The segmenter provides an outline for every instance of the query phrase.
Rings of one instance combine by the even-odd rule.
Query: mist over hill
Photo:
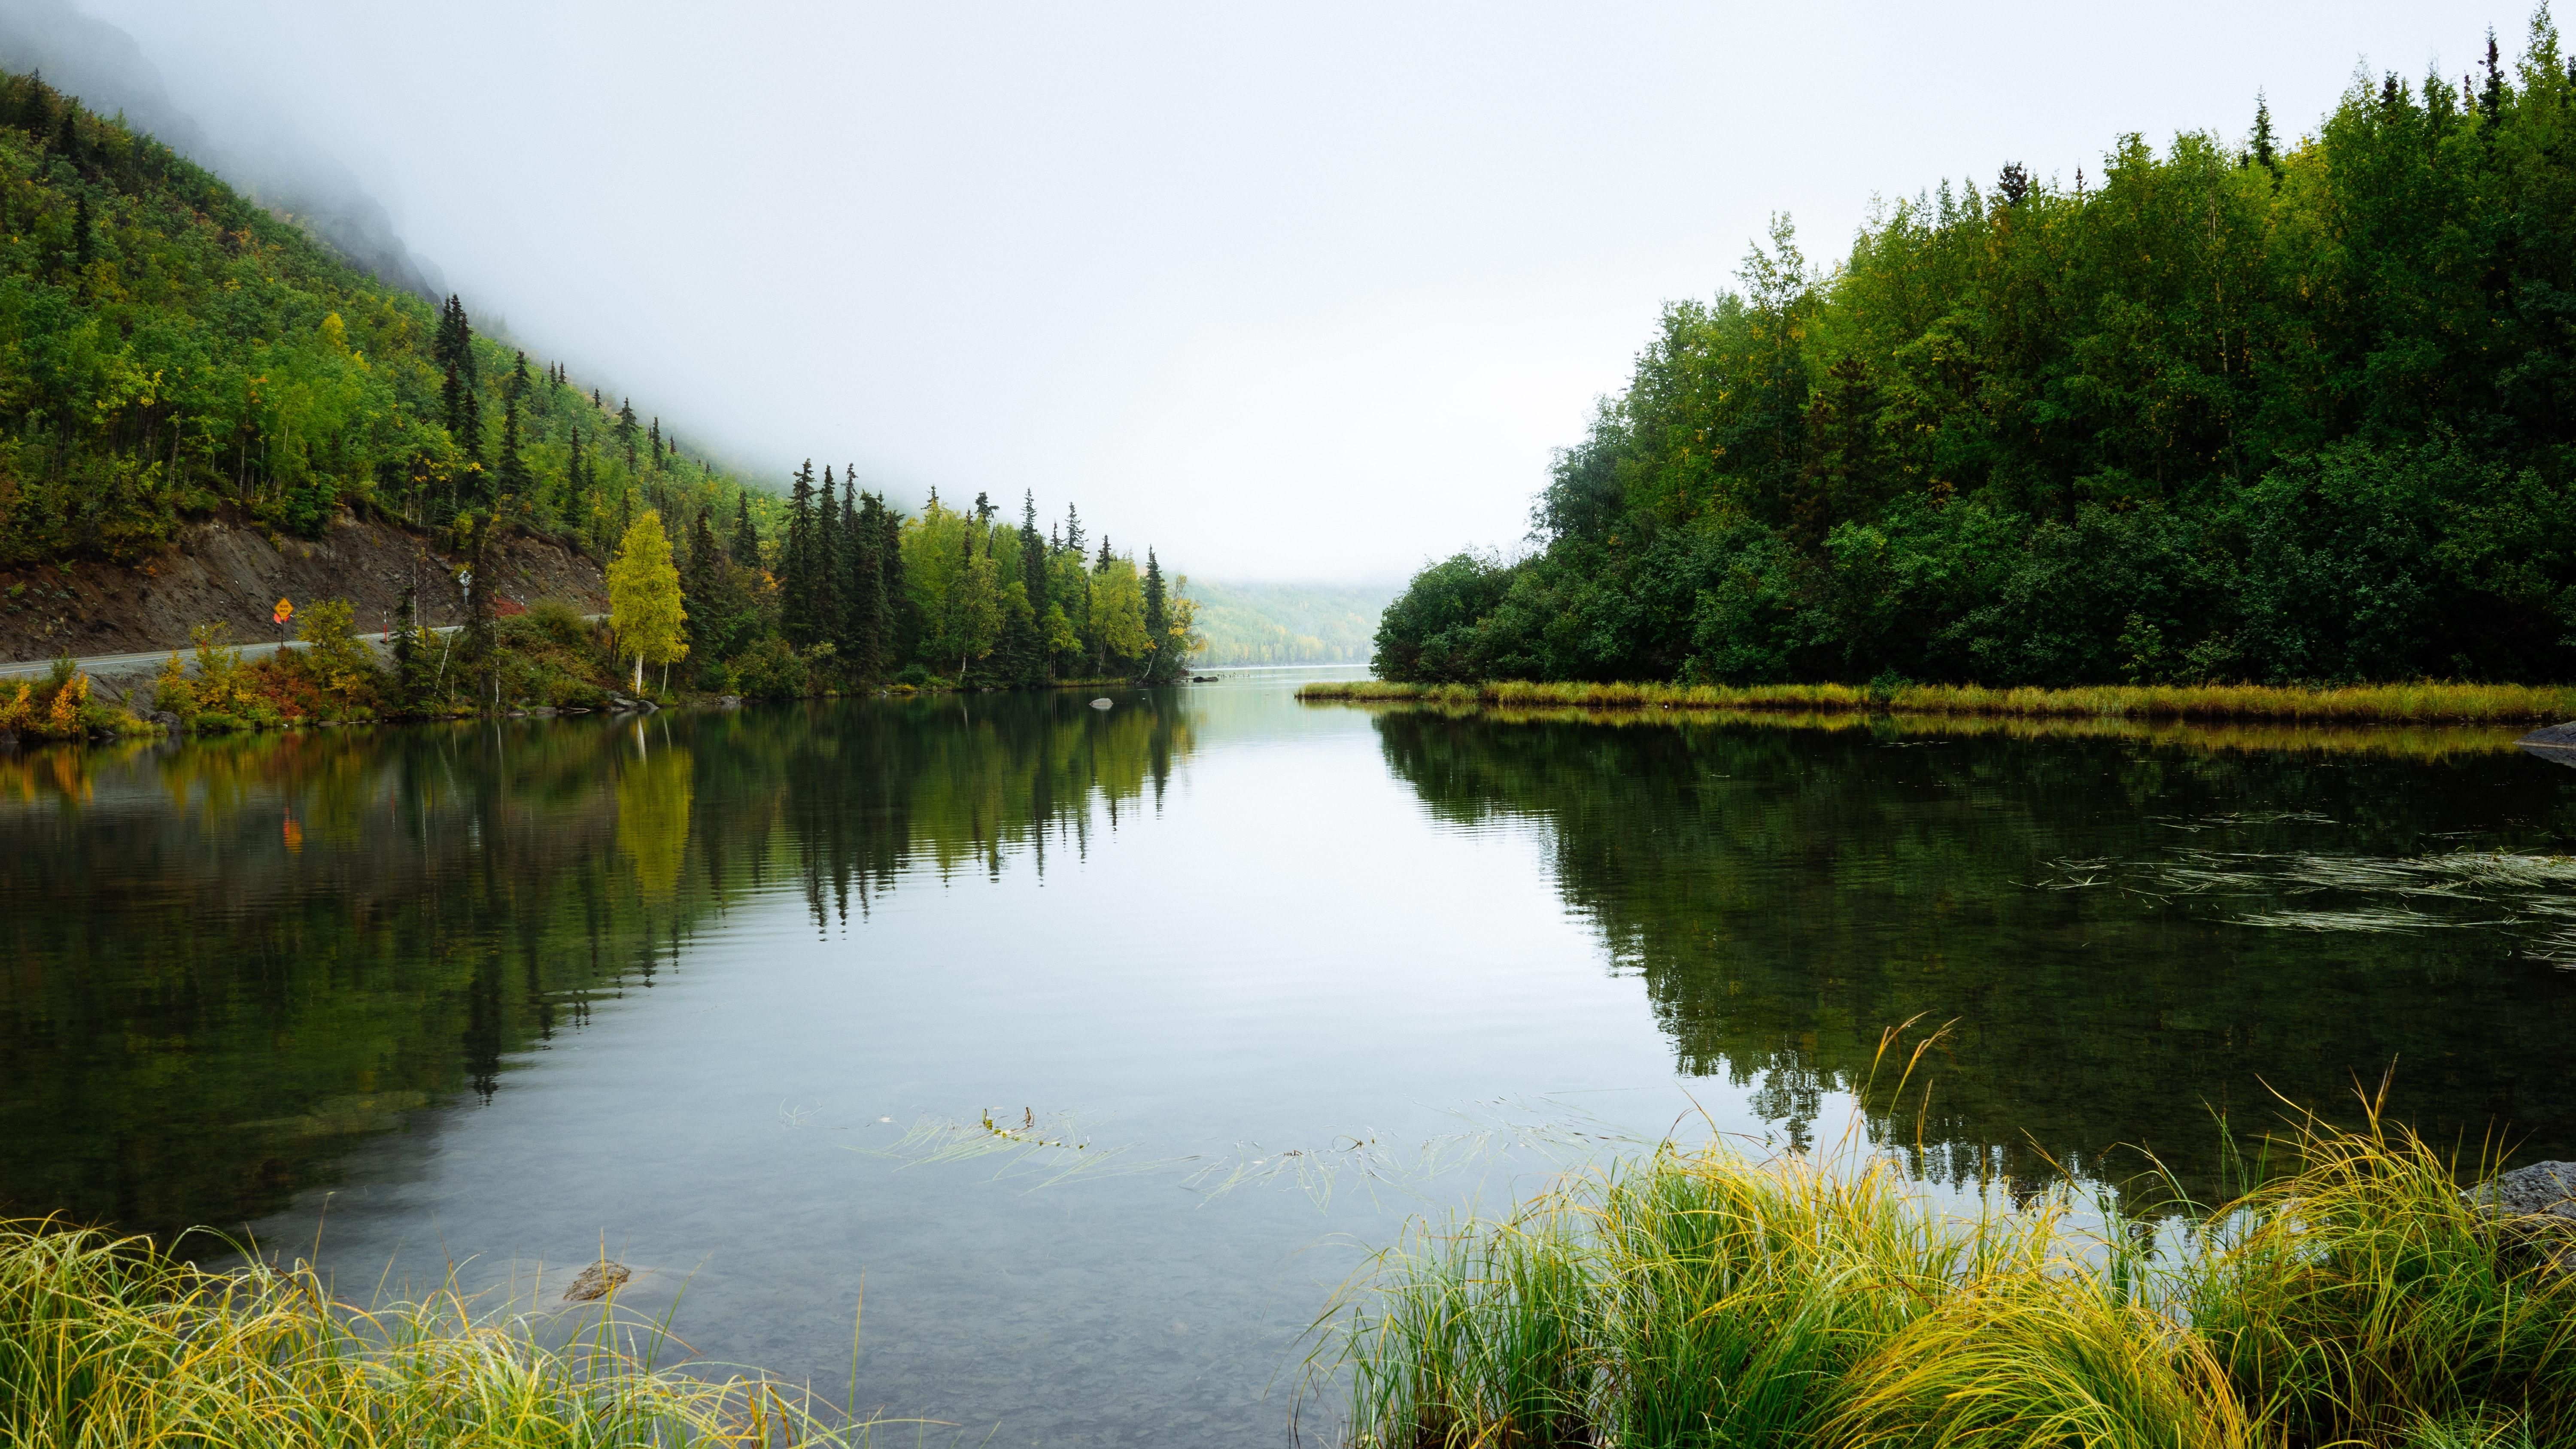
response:
[[[1393,582],[1340,585],[1267,582],[1225,583],[1191,578],[1186,591],[1198,604],[1197,625],[1209,642],[1197,662],[1207,665],[1267,665],[1367,663],[1379,617],[1401,587]]]

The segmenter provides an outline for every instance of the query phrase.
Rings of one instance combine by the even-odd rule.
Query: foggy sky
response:
[[[801,460],[848,463],[903,502],[989,491],[1015,512],[1023,488],[1185,571],[1221,578],[1390,578],[1466,544],[1517,547],[1552,450],[1577,440],[1597,396],[1620,387],[1664,300],[1721,290],[1772,211],[1792,213],[1810,259],[1833,262],[1873,204],[2020,161],[2067,184],[2130,130],[2161,146],[2186,128],[2242,139],[2262,88],[2284,132],[2309,130],[2357,71],[2466,70],[2491,23],[2515,51],[2529,12],[2434,3],[2053,5],[714,5],[466,0],[400,7],[293,0],[69,0],[130,32],[174,101],[243,167],[346,167],[410,249],[482,318],[718,455],[777,479]]]

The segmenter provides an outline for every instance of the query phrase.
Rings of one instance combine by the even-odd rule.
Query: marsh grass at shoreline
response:
[[[1820,684],[1737,686],[1630,683],[1495,681],[1479,684],[1420,684],[1365,680],[1317,682],[1300,687],[1297,698],[1315,702],[1406,703],[1458,708],[1627,710],[1780,711],[2001,718],[2074,718],[2285,721],[2366,724],[2524,724],[2576,719],[2576,687],[2432,682],[2307,688],[2257,685],[2168,685],[1998,689],[1972,685],[1908,684],[1891,687]]]
[[[407,1445],[543,1446],[865,1444],[882,1424],[838,1425],[838,1414],[802,1388],[755,1377],[689,1375],[654,1366],[653,1350],[675,1342],[661,1324],[627,1320],[602,1303],[596,1321],[561,1349],[541,1347],[518,1319],[486,1311],[451,1288],[418,1300],[364,1307],[337,1300],[309,1265],[206,1271],[141,1237],[120,1238],[51,1221],[0,1222],[0,1442],[34,1449],[189,1444],[238,1446]]]
[[[2460,1193],[2494,1164],[2456,1161],[2365,1107],[2367,1127],[2349,1132],[2306,1117],[2286,1141],[2293,1163],[2219,1208],[2189,1210],[2162,1231],[2063,1189],[2017,1207],[1994,1203],[1966,1217],[1924,1201],[1884,1155],[1752,1162],[1724,1145],[1661,1148],[1647,1159],[1573,1177],[1502,1217],[1422,1224],[1351,1291],[1313,1366],[1347,1375],[1353,1446],[1485,1446],[2073,1444],[2193,1449],[2344,1445],[2391,1449],[2528,1449],[2576,1434],[2576,1276],[2554,1264],[2570,1243],[2567,1220],[2501,1219]]]

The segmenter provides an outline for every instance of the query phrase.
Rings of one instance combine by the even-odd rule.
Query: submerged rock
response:
[[[2576,767],[2576,721],[2543,727],[2523,736],[2516,743],[2525,751],[2553,762]]]
[[[585,1268],[566,1289],[563,1299],[568,1302],[589,1302],[603,1298],[633,1277],[632,1270],[621,1264],[603,1259]]]

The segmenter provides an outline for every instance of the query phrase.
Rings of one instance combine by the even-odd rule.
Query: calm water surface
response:
[[[321,1258],[356,1296],[442,1279],[536,1303],[601,1250],[645,1270],[628,1294],[710,1360],[761,1366],[868,1409],[965,1425],[967,1443],[1284,1443],[1305,1331],[1337,1285],[1413,1214],[1493,1202],[1685,1124],[1782,1150],[1869,1132],[1941,1192],[2034,1187],[2055,1161],[2119,1186],[2154,1153],[2197,1188],[2215,1180],[2216,1115],[2264,1126],[2286,1098],[2335,1111],[2394,1064],[2398,1115],[2439,1133],[2507,1132],[2527,1156],[2576,1156],[2576,867],[2576,772],[2500,748],[2497,736],[1932,732],[1896,723],[1506,721],[1297,705],[1289,674],[1255,674],[1182,692],[885,701],[0,755],[0,1207],[162,1231],[208,1223]],[[1872,1062],[1886,1028],[1949,1026],[1900,1100]]]

